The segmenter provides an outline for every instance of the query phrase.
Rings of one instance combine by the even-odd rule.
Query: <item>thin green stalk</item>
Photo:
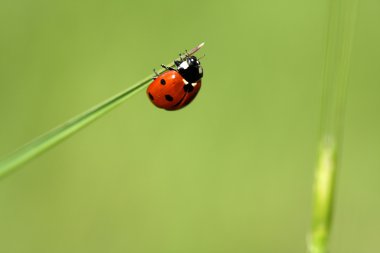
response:
[[[330,0],[325,62],[323,77],[323,82],[324,86],[322,100],[322,105],[319,155],[315,173],[314,188],[314,198],[312,220],[312,230],[310,236],[308,251],[310,253],[324,253],[328,252],[328,242],[330,237],[335,195],[336,178],[338,166],[338,160],[341,150],[343,135],[343,130],[349,69],[357,6],[358,0]]]
[[[89,110],[52,130],[31,141],[0,161],[0,178],[16,170],[21,165],[27,162],[67,138],[97,119],[98,119],[133,95],[142,90],[147,84],[151,82],[153,75],[147,77],[131,87],[120,93],[108,99]],[[187,55],[191,55],[198,51],[204,44],[204,42],[190,51]],[[160,69],[158,73],[162,73],[165,69]],[[167,66],[172,66],[175,64],[171,63]]]

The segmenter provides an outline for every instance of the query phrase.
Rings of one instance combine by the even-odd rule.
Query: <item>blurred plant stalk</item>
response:
[[[323,76],[323,88],[320,133],[320,144],[314,182],[314,196],[312,220],[312,230],[309,238],[308,253],[323,253],[328,252],[328,242],[330,237],[334,203],[336,178],[343,137],[344,119],[348,81],[350,60],[358,0],[329,0],[328,24],[327,27],[325,61]]]

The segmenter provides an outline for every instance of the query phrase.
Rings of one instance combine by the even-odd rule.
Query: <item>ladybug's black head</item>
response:
[[[188,82],[190,83],[194,83],[200,80],[203,76],[203,69],[200,64],[199,60],[194,56],[189,56],[191,57],[187,57],[182,61],[175,61],[179,74]]]

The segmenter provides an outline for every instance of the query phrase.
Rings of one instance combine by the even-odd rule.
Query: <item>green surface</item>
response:
[[[312,180],[317,151],[327,13],[327,2],[285,1],[190,1],[19,1],[1,0],[0,5],[0,154],[6,154],[38,135],[126,88],[151,73],[151,69],[172,60],[180,52],[205,40],[203,65],[205,73],[201,92],[193,103],[182,111],[168,112],[154,108],[142,92],[102,119],[0,182],[0,252],[81,252],[182,253],[261,252],[305,252],[306,234],[310,226]],[[372,253],[378,250],[380,174],[380,120],[379,113],[380,71],[380,2],[360,0],[350,73],[344,143],[337,188],[336,214],[331,241],[332,253]]]

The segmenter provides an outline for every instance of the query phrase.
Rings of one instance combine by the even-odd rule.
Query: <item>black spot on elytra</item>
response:
[[[166,83],[167,82],[163,79],[161,79],[160,82],[162,85],[165,85]]]
[[[154,98],[150,92],[148,94],[150,99],[153,100],[154,100]]]
[[[185,85],[184,84],[183,90],[184,88],[184,91],[189,93],[193,91],[194,87],[189,83]]]
[[[173,97],[172,96],[167,94],[166,96],[165,94],[165,99],[168,101],[173,101]]]

